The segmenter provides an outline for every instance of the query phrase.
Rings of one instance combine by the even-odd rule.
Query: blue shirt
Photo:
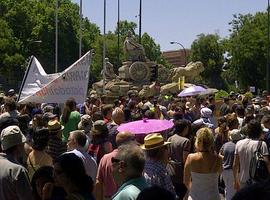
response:
[[[136,200],[137,198],[137,197],[142,190],[148,187],[148,185],[144,177],[142,177],[138,178],[132,179],[122,184],[122,185],[118,190],[116,194],[112,197],[112,200]]]

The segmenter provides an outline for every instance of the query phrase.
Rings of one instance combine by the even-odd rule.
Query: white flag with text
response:
[[[34,59],[34,63],[28,67],[30,67],[24,82],[22,86],[21,92],[19,98],[19,103],[35,102],[36,103],[65,103],[66,100],[71,97],[75,98],[77,103],[83,103],[86,98],[88,86],[89,76],[89,69],[91,62],[91,52],[89,51],[82,57],[77,61],[61,73],[51,74],[46,74],[44,70],[38,61]]]

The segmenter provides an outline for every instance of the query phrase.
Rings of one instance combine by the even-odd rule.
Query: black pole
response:
[[[103,34],[103,38],[104,36],[103,41],[103,63],[102,61],[103,65],[103,94],[105,94],[105,75],[104,71],[105,73],[105,68],[106,62],[105,64],[106,50],[106,0],[104,0],[104,21]]]
[[[19,102],[21,94],[23,88],[27,77],[31,67],[31,65],[33,61],[34,56],[31,56],[30,61],[29,61],[27,69],[24,75],[24,77],[20,88],[19,93],[17,100],[17,102]]]
[[[269,32],[270,34],[269,25],[270,20],[269,9],[269,0],[268,0],[267,15],[268,13],[267,22],[267,58],[266,73],[266,88],[269,93],[269,68],[270,54],[269,47],[270,43]]]
[[[117,32],[118,36],[118,57],[117,68],[121,67],[120,66],[120,0],[118,0],[118,24],[117,22],[118,30],[118,34]],[[118,71],[117,69],[116,71]]]
[[[139,14],[139,42],[141,45],[141,30],[142,22],[141,24],[142,19],[141,21],[142,13],[142,0],[140,0]]]

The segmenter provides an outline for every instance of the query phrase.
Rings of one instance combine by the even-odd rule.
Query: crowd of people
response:
[[[224,97],[222,106],[218,106],[213,95],[180,98],[175,96],[165,96],[141,98],[134,92],[129,92],[126,97],[120,97],[111,104],[106,104],[103,98],[93,95],[87,98],[83,104],[77,104],[75,99],[69,98],[63,106],[53,103],[36,104],[33,102],[21,105],[17,104],[14,90],[10,91],[5,95],[0,96],[0,141],[1,145],[0,154],[0,200],[93,200],[132,200],[159,199],[220,200],[222,194],[226,200],[250,199],[252,191],[260,191],[261,197],[269,195],[268,176],[261,182],[254,181],[250,174],[250,164],[253,155],[260,144],[261,154],[270,172],[269,152],[270,142],[270,107],[266,90],[261,97],[253,98],[232,94],[228,97]],[[156,133],[148,133],[137,135],[129,131],[119,132],[118,127],[125,123],[144,119],[171,120],[174,124],[172,128]]]

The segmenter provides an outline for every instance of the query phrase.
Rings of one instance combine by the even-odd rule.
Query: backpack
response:
[[[269,174],[266,162],[264,160],[263,156],[261,152],[262,141],[259,141],[257,147],[257,148],[252,157],[250,162],[249,175],[251,180],[248,181],[251,182],[263,182],[268,180],[269,176]]]

